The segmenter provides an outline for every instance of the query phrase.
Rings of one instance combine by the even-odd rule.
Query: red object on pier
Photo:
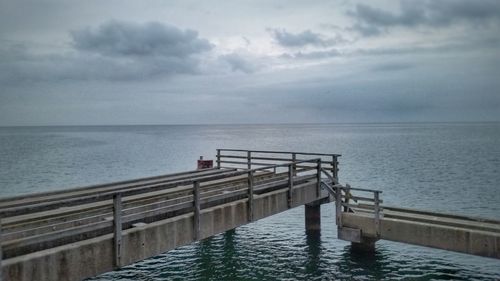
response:
[[[197,162],[197,168],[198,170],[203,169],[213,168],[213,160],[203,160],[203,156],[200,156],[200,158]]]

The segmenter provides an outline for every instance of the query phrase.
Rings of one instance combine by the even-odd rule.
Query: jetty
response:
[[[321,204],[335,203],[335,221],[328,223],[337,223],[338,238],[351,242],[354,248],[364,251],[373,251],[377,240],[382,239],[500,259],[500,221],[388,206],[384,206],[381,191],[339,184],[339,154],[334,154],[285,151],[265,151],[230,149],[217,149],[215,165],[201,160],[197,170],[91,186],[4,198],[0,198],[0,253],[1,269],[0,280],[80,280],[107,272],[281,212],[300,206],[305,206],[305,228],[307,232],[319,232],[321,228]]]

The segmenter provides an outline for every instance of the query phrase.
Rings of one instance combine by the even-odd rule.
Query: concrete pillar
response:
[[[310,204],[306,204],[305,207],[305,222],[306,232],[307,234],[311,234],[320,233],[321,229],[321,205],[318,203],[312,203]]]
[[[358,252],[371,253],[375,252],[375,242],[379,239],[374,238],[364,237],[363,236],[360,243],[355,242],[351,242],[351,249],[354,251]]]

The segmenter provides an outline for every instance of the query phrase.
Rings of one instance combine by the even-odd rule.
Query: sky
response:
[[[82,1],[60,0],[0,0],[0,126],[157,124],[296,123],[417,122],[500,121],[500,0],[444,0],[298,1],[284,0],[196,1],[90,0]]]

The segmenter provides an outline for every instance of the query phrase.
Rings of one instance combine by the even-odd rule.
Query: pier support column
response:
[[[359,252],[370,253],[375,252],[375,242],[379,239],[367,237],[362,237],[361,242],[357,243],[358,242],[351,242],[351,249],[354,251]]]
[[[321,204],[318,202],[312,202],[314,203],[306,204],[305,207],[305,221],[306,233],[309,234],[319,234],[321,230]]]

